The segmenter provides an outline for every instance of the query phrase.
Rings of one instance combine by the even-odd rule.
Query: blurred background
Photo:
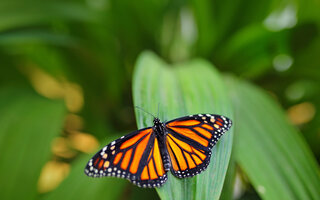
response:
[[[311,0],[259,0],[229,0],[219,1],[197,0],[143,0],[139,1],[121,0],[46,0],[1,0],[0,5],[0,170],[0,191],[4,197],[15,199],[50,199],[50,194],[60,189],[59,185],[63,183],[80,160],[87,160],[97,149],[109,141],[136,129],[132,97],[132,73],[138,55],[145,50],[152,50],[168,63],[178,63],[197,57],[204,58],[216,66],[220,72],[233,75],[249,81],[269,92],[274,99],[285,109],[288,117],[293,125],[300,130],[304,139],[319,163],[320,157],[320,36],[320,2]],[[116,189],[113,196],[104,196],[103,187],[95,190],[96,198],[137,199],[142,194],[147,198],[158,198],[155,190],[142,190],[124,181],[119,181],[112,178],[108,184]],[[237,199],[260,199],[248,181],[244,181],[249,186],[233,197]],[[72,189],[72,182],[67,183],[63,190]],[[77,169],[82,176],[84,166],[80,165]],[[93,190],[95,182],[91,181],[88,190]]]

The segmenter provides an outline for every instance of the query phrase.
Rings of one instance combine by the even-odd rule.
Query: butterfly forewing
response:
[[[180,118],[167,122],[165,127],[167,131],[166,145],[171,161],[171,172],[176,176],[181,178],[186,177],[191,177],[201,172],[206,169],[210,161],[211,149],[225,132],[230,128],[232,123],[231,120],[223,116],[208,114],[200,114],[198,115],[192,115]]]
[[[167,176],[163,166],[158,139],[156,137],[152,129],[153,128],[146,128],[134,132],[115,141],[102,148],[88,163],[85,169],[85,173],[89,176],[97,177],[108,176],[112,176],[126,178],[133,183],[141,187],[155,187],[160,186],[167,180]]]

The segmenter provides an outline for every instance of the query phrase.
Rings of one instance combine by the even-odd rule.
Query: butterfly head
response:
[[[153,129],[158,136],[163,135],[164,131],[164,126],[162,122],[161,122],[159,118],[155,117],[153,121],[154,124]]]
[[[153,122],[155,126],[160,125],[161,125],[161,122],[159,118],[154,118]]]

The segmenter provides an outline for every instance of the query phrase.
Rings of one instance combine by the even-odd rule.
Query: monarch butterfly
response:
[[[198,114],[179,118],[163,123],[156,116],[153,121],[154,125],[151,127],[144,128],[133,132],[114,141],[107,145],[95,154],[89,161],[85,168],[85,174],[92,177],[114,176],[128,179],[132,183],[140,187],[148,187],[152,188],[161,186],[167,181],[167,171],[170,170],[173,175],[179,178],[191,177],[200,173],[206,169],[210,161],[211,153],[211,149],[225,132],[231,127],[232,121],[226,117],[212,114]]]

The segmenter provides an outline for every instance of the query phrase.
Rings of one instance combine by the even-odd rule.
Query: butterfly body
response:
[[[95,177],[110,176],[125,178],[140,187],[159,187],[165,183],[167,179],[167,172],[170,171],[175,176],[179,178],[191,177],[200,173],[206,169],[210,161],[211,153],[212,148],[223,134],[231,127],[232,121],[224,116],[209,114],[197,114],[178,118],[165,123],[162,123],[158,118],[154,118],[153,122],[153,126],[135,131],[112,142],[103,148],[90,159],[85,169],[85,173],[89,176]]]
[[[154,118],[153,122],[154,124],[152,128],[155,133],[156,136],[159,142],[159,146],[161,155],[163,161],[164,169],[165,171],[169,171],[171,166],[169,154],[165,146],[166,138],[167,131],[166,130],[165,125],[161,122],[159,118]]]

